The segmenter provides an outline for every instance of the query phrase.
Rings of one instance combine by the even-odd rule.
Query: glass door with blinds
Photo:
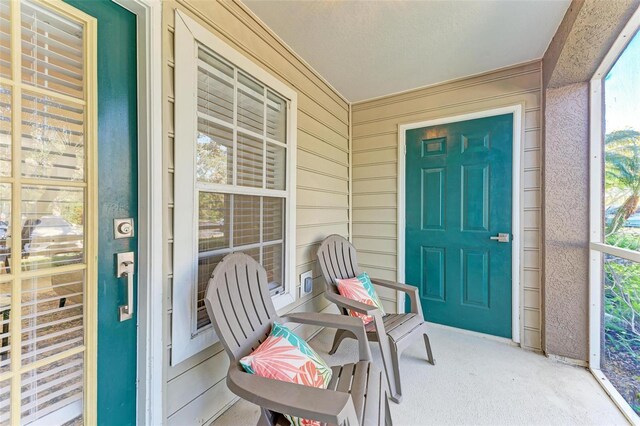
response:
[[[0,424],[28,424],[39,420],[51,424],[61,422],[82,422],[86,387],[85,371],[90,361],[85,355],[87,347],[87,280],[96,272],[90,262],[93,246],[89,208],[92,196],[90,170],[86,161],[90,157],[91,107],[91,90],[87,84],[89,70],[84,45],[90,41],[91,19],[64,7],[60,9],[29,1],[11,2],[3,0],[0,5],[0,259]]]
[[[124,292],[124,286],[111,269],[114,257],[111,246],[103,250],[103,222],[114,219],[102,217],[97,207],[102,185],[117,186],[122,182],[106,179],[98,189],[98,166],[99,144],[106,143],[97,127],[110,124],[97,114],[103,88],[98,83],[98,22],[91,10],[82,10],[67,3],[33,0],[12,1],[0,0],[0,424],[96,424],[99,409],[96,395],[99,390],[97,341],[99,337],[98,323],[103,320],[98,308],[98,276],[103,274],[101,259],[108,257],[110,266],[104,274],[114,277],[105,281],[116,295]],[[118,7],[109,2],[87,2],[87,8]],[[135,331],[133,337],[134,377],[129,379],[135,389]],[[136,147],[136,139],[124,138],[128,150]],[[127,388],[127,381],[114,374],[112,380]],[[104,308],[117,313],[117,307],[114,303]],[[121,245],[121,251],[130,251],[129,245]],[[136,119],[135,96],[132,117]],[[129,214],[111,209],[116,214]],[[132,177],[131,168],[125,174]],[[133,89],[135,94],[135,67]]]

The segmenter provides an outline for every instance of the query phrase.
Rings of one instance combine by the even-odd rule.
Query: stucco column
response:
[[[544,161],[544,212],[545,224],[544,255],[545,349],[547,353],[583,360],[588,359],[588,282],[589,180],[589,90],[588,83],[577,83],[555,89],[548,89],[546,93]]]
[[[640,3],[640,0],[573,0],[543,58],[543,90],[545,107],[543,166],[543,263],[543,349],[547,354],[564,356],[584,363],[588,360],[589,288],[588,252],[589,234],[589,81],[627,22]]]

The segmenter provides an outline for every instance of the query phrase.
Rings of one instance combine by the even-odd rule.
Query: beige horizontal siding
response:
[[[482,75],[352,105],[353,149],[353,180],[352,184],[353,212],[353,239],[356,246],[367,249],[358,258],[369,272],[383,278],[397,279],[397,163],[398,125],[457,115],[516,104],[524,105],[524,125],[522,189],[522,260],[521,267],[522,331],[521,340],[524,347],[537,350],[541,349],[541,299],[540,295],[541,187],[541,62],[534,62]],[[393,305],[394,294],[385,294],[385,305]]]
[[[173,263],[172,259],[173,225],[173,193],[174,153],[176,149],[174,137],[174,15],[176,8],[189,15],[259,65],[290,86],[298,93],[297,172],[297,190],[296,275],[311,269],[314,275],[314,293],[298,299],[288,310],[305,312],[330,311],[336,309],[322,297],[323,283],[315,260],[315,253],[322,239],[332,232],[348,236],[349,214],[349,104],[276,38],[241,5],[234,2],[212,0],[205,2],[182,0],[163,2],[163,88],[166,101],[164,105],[164,189],[164,238],[166,242],[164,251],[166,310],[164,327],[167,353],[165,367],[165,405],[166,423],[170,425],[206,424],[219,415],[236,399],[224,383],[228,360],[219,343],[175,366],[170,366],[171,346],[171,305]],[[317,327],[302,326],[295,330],[304,336],[309,336],[317,331]]]

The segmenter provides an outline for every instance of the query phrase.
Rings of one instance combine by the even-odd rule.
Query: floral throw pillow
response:
[[[271,332],[265,341],[254,351],[240,360],[240,364],[246,372],[267,378],[309,386],[326,389],[332,376],[332,370],[309,345],[305,340],[298,336],[286,326],[274,322]],[[320,426],[320,422],[284,415],[295,426],[307,425],[314,426]]]
[[[338,279],[337,284],[338,290],[341,295],[347,298],[373,306],[377,307],[384,316],[385,314],[382,304],[374,288],[369,275],[365,272],[364,272],[354,278],[344,279]],[[353,311],[349,311],[349,315],[362,319],[365,325],[374,320],[372,316]]]

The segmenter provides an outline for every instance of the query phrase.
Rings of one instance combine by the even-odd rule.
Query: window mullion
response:
[[[264,259],[263,256],[264,251],[263,242],[263,224],[264,220],[263,215],[264,197],[260,197],[260,204],[259,227],[259,243],[260,247],[259,254],[259,261],[262,266],[263,264]]]
[[[230,203],[229,224],[229,247],[232,251],[234,247],[234,220],[235,206],[234,208],[235,200],[235,195],[230,193],[229,198]]]
[[[275,197],[278,198],[283,198],[288,196],[288,192],[285,190],[264,189],[253,187],[236,186],[223,184],[218,184],[199,181],[196,184],[196,189],[207,192],[211,192],[246,195]]]
[[[246,244],[238,246],[234,248],[237,251],[245,251],[262,247],[266,247],[275,246],[284,242],[284,239],[279,239],[277,240],[260,243]],[[225,255],[233,252],[230,248],[223,248],[199,253],[199,258],[203,258],[210,257],[218,255]]]
[[[267,90],[266,86],[263,86],[263,132],[262,137],[263,147],[263,167],[262,186],[265,190],[267,187],[267,144],[266,140],[267,136]],[[260,196],[260,203],[259,237],[260,245],[260,264],[264,265],[263,231],[264,227],[264,197]]]
[[[20,330],[21,322],[21,268],[21,185],[21,111],[22,107],[21,72],[21,2],[11,2],[10,9],[12,70],[11,77],[15,83],[12,89],[11,127],[12,149],[12,173],[14,180],[12,188],[11,213],[11,271],[13,278],[11,301],[10,332],[10,370],[13,374],[10,395],[10,423],[16,425],[20,423],[21,415],[21,376],[19,372],[22,365],[21,358],[21,352],[22,338]]]
[[[237,140],[238,130],[237,132],[238,122],[238,70],[234,67],[233,107],[233,151],[232,182],[235,187],[237,184],[237,162],[238,152],[237,147],[238,145]]]
[[[287,147],[287,145],[286,144],[276,140],[272,139],[268,137],[267,136],[266,141],[274,145],[276,145],[286,149]]]
[[[266,189],[267,187],[267,183],[266,179],[267,175],[267,89],[265,85],[263,88],[263,133],[262,137],[263,145],[263,182],[262,186]]]

